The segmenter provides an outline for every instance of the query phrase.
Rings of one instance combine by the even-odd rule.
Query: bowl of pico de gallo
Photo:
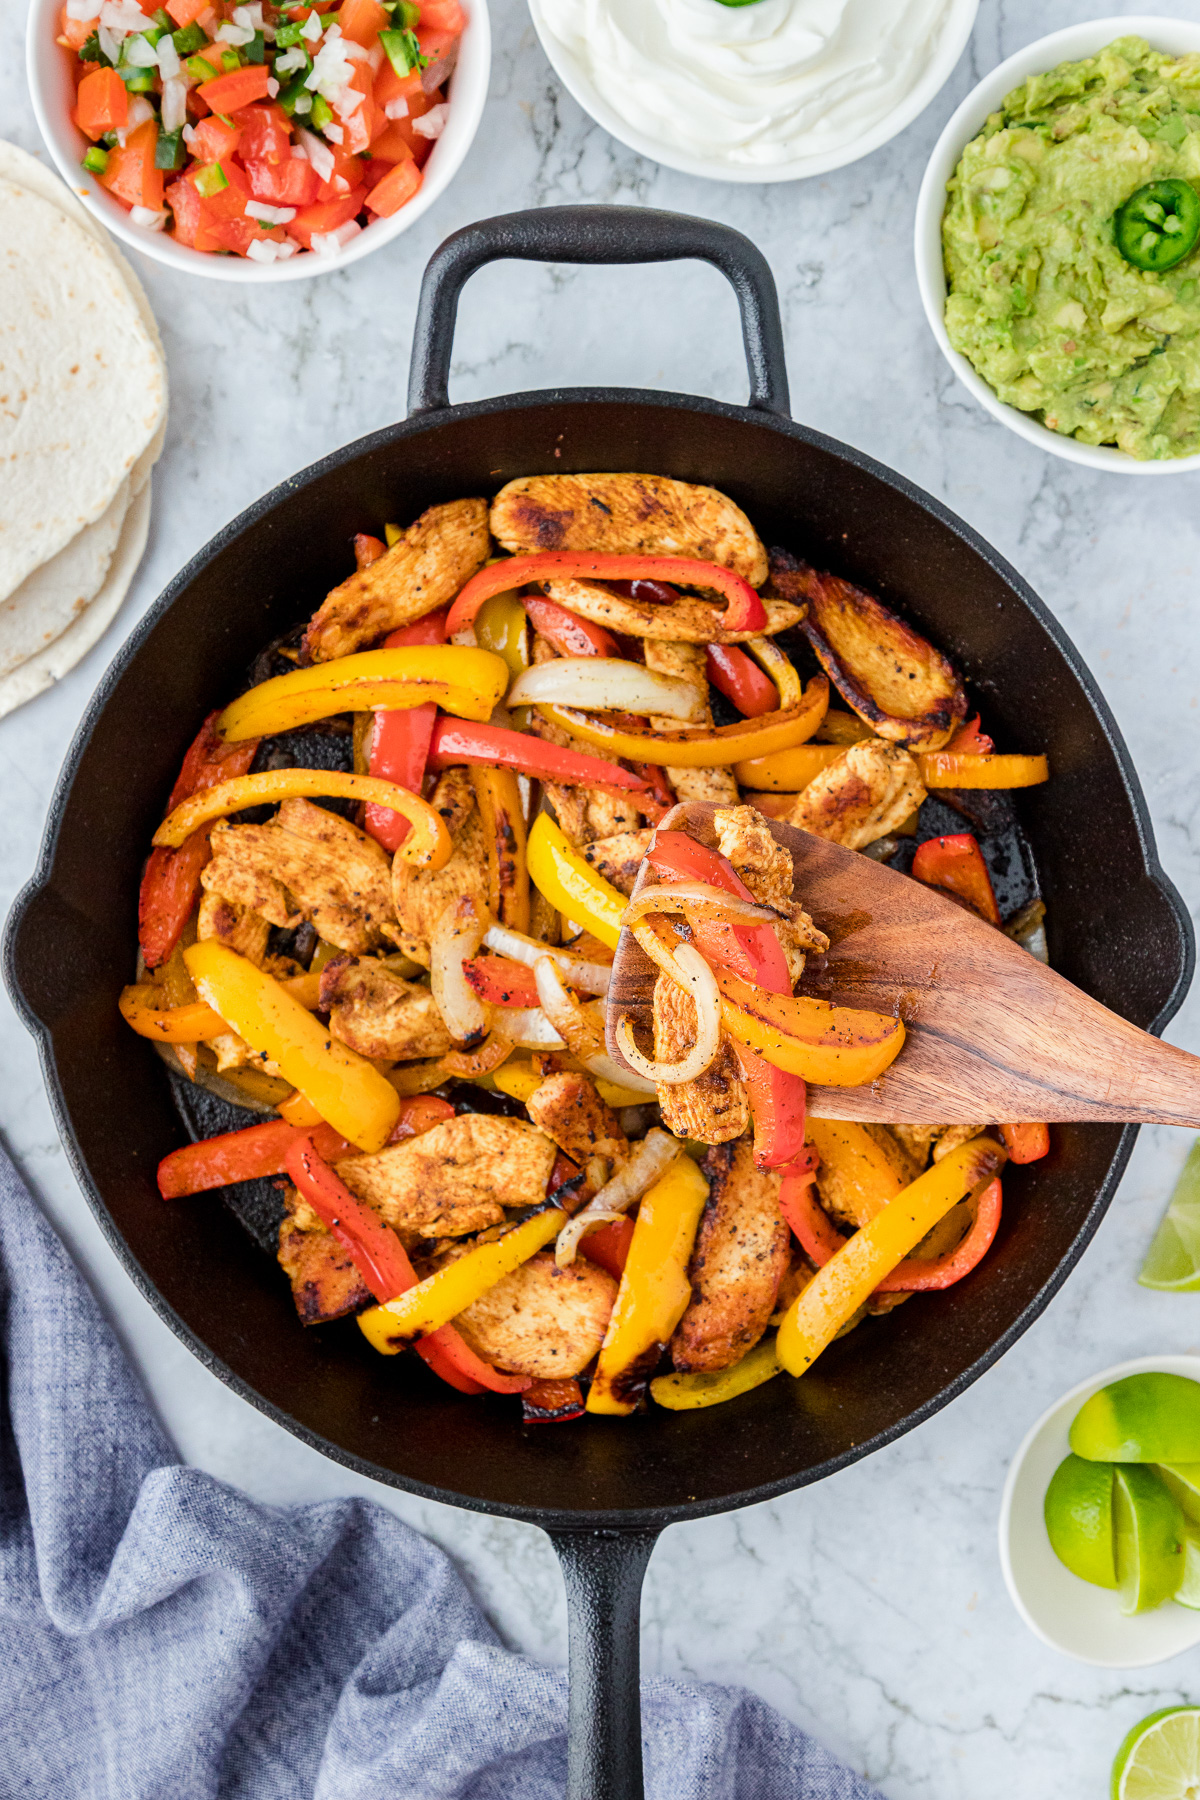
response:
[[[172,0],[152,11],[151,0],[33,0],[28,27],[28,74],[39,126],[63,177],[105,227],[126,243],[165,265],[227,281],[296,280],[356,261],[409,229],[447,187],[468,153],[482,115],[491,67],[487,0],[329,0],[278,5],[268,0]]]

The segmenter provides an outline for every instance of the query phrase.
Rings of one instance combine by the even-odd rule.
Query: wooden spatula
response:
[[[870,1088],[809,1088],[812,1115],[870,1122],[927,1123],[1050,1121],[1128,1121],[1200,1127],[1200,1059],[1148,1035],[1099,1004],[988,924],[927,887],[877,862],[776,821],[767,821],[774,836],[794,857],[795,895],[832,942],[825,957],[810,957],[800,991],[835,1003],[900,1015],[907,1025],[907,1041],[893,1066]],[[622,1012],[631,1012],[640,1043],[648,1044],[655,968],[628,932],[622,932],[616,954],[608,1011],[608,1052],[620,1063],[614,1028]],[[715,849],[714,803],[687,803],[665,816],[661,828],[683,830]],[[634,892],[658,879],[644,863]]]

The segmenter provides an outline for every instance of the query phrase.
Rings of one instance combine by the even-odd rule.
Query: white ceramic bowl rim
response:
[[[28,84],[39,129],[64,180],[103,227],[132,248],[177,271],[226,282],[263,283],[294,281],[339,271],[389,243],[416,224],[446,190],[464,161],[481,122],[489,85],[491,46],[488,0],[462,0],[469,17],[449,91],[450,107],[445,126],[425,163],[423,184],[414,198],[388,218],[372,221],[333,259],[306,251],[286,261],[262,264],[241,256],[201,253],[133,223],[129,214],[80,165],[82,138],[69,119],[70,69],[65,52],[54,42],[60,0],[32,0],[27,27],[26,54]]]
[[[917,280],[926,316],[943,355],[965,387],[994,418],[1040,449],[1089,468],[1131,475],[1177,475],[1200,469],[1200,454],[1167,460],[1139,460],[1114,447],[1089,445],[1057,433],[1003,401],[949,341],[944,322],[945,280],[941,235],[946,185],[967,145],[1010,91],[1032,74],[1047,70],[1060,63],[1092,55],[1119,36],[1143,36],[1155,47],[1174,52],[1200,51],[1200,21],[1156,15],[1132,15],[1094,20],[1064,28],[1032,42],[993,69],[963,100],[940,135],[923,177],[917,203],[914,240]]]
[[[681,173],[727,182],[765,184],[796,180],[827,173],[861,159],[882,146],[913,122],[929,105],[950,76],[971,35],[981,0],[949,0],[949,11],[937,49],[922,77],[902,102],[852,146],[821,156],[798,157],[771,168],[740,168],[689,154],[650,134],[635,130],[610,106],[550,30],[544,16],[542,0],[529,0],[530,11],[544,51],[557,75],[579,106],[613,137],[637,153]]]
[[[1066,1430],[1079,1405],[1098,1390],[1129,1375],[1154,1371],[1172,1372],[1200,1382],[1200,1355],[1168,1353],[1123,1361],[1075,1385],[1046,1409],[1027,1433],[1012,1460],[1004,1486],[998,1526],[1000,1562],[1008,1592],[1018,1613],[1032,1632],[1053,1649],[1092,1666],[1124,1669],[1149,1666],[1167,1660],[1200,1642],[1200,1612],[1167,1603],[1155,1610],[1128,1618],[1119,1613],[1114,1591],[1089,1587],[1058,1563],[1046,1537],[1041,1508],[1053,1461],[1067,1453]],[[1043,1542],[1036,1548],[1049,1578],[1024,1584],[1014,1565],[1014,1538],[1021,1528],[1015,1516],[1034,1505]],[[1087,1640],[1087,1649],[1064,1640],[1065,1634],[1056,1635],[1053,1618],[1056,1594],[1075,1590],[1074,1608],[1080,1616],[1071,1620]],[[1084,1611],[1097,1609],[1109,1637],[1124,1640],[1122,1650],[1104,1652],[1095,1648],[1098,1634],[1087,1630]],[[1036,1460],[1044,1436],[1056,1435],[1055,1420],[1061,1414],[1065,1419],[1060,1446],[1042,1468],[1029,1475],[1031,1457]],[[1027,1491],[1036,1482],[1037,1492]]]

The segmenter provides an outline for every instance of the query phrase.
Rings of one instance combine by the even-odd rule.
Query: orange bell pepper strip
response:
[[[927,840],[918,847],[912,865],[912,876],[924,884],[945,890],[965,902],[969,909],[988,922],[998,926],[1001,920],[989,873],[977,840],[972,833],[961,833]]]
[[[968,753],[948,748],[937,752],[918,752],[916,758],[924,785],[931,790],[942,788],[977,789],[1014,789],[1043,784],[1049,779],[1048,759],[1043,755]]]
[[[125,129],[128,117],[128,91],[114,68],[100,67],[87,74],[79,84],[76,101],[76,121],[80,129],[90,138],[97,140],[107,131]]]
[[[470,774],[485,840],[488,872],[488,907],[500,924],[527,934],[530,920],[530,886],[527,856],[527,838],[521,797],[516,774],[512,770],[471,765]]]
[[[358,653],[295,670],[252,687],[219,715],[216,730],[227,741],[270,735],[343,712],[410,707],[431,702],[466,720],[486,721],[508,686],[509,672],[502,658],[484,649],[441,643],[412,644]]]
[[[1039,1160],[1048,1154],[1050,1146],[1049,1129],[1046,1123],[1000,1124],[999,1130],[1013,1164],[1024,1164]]]
[[[557,603],[542,596],[527,595],[521,603],[536,632],[550,643],[564,657],[596,656],[616,659],[620,654],[614,636],[603,628],[579,617]]]
[[[828,708],[828,680],[822,675],[809,680],[799,704],[725,727],[692,728],[678,732],[638,731],[601,720],[569,707],[540,702],[534,710],[575,738],[631,761],[678,767],[724,767],[767,756],[807,742],[822,721]]]
[[[720,593],[728,600],[723,624],[730,631],[761,631],[769,621],[757,590],[733,570],[717,563],[683,557],[560,551],[513,556],[481,569],[466,583],[451,608],[449,631],[452,637],[471,623],[480,605],[494,593],[518,588],[531,583],[566,578],[605,581],[655,580],[677,586],[698,587]]]
[[[200,84],[197,91],[213,112],[228,114],[269,96],[270,67],[265,63],[248,65]]]
[[[847,747],[843,745],[806,742],[770,755],[748,758],[734,765],[734,774],[740,786],[746,789],[790,794],[802,791],[825,769],[844,755]]]
[[[278,803],[288,798],[330,796],[372,802],[404,814],[414,827],[398,851],[405,860],[434,871],[446,865],[452,853],[452,842],[442,817],[421,798],[389,781],[337,771],[296,769],[283,769],[243,775],[196,794],[176,808],[156,831],[154,845],[173,847],[184,843],[191,834],[214,819],[261,803]]]
[[[375,713],[369,753],[369,771],[372,776],[391,781],[420,796],[437,709],[436,703],[431,702],[404,709],[378,709]],[[408,817],[386,808],[368,804],[364,816],[364,829],[393,854],[412,830]],[[392,649],[421,644],[430,645],[445,644],[445,607],[386,636],[383,648]],[[386,548],[380,543],[379,554]]]
[[[209,831],[203,827],[176,848],[153,848],[145,869],[139,891],[139,945],[148,968],[155,968],[168,960],[200,896],[200,873],[210,858]],[[257,738],[234,745],[225,744],[215,732],[216,712],[208,716],[187,752],[168,801],[168,813],[196,793],[247,772],[259,747]]]

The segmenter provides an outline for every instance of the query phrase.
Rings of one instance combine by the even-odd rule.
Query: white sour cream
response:
[[[907,99],[930,65],[951,9],[951,0],[760,0],[734,8],[713,0],[535,0],[545,28],[608,108],[639,134],[702,161],[747,171],[827,157],[858,143]]]

